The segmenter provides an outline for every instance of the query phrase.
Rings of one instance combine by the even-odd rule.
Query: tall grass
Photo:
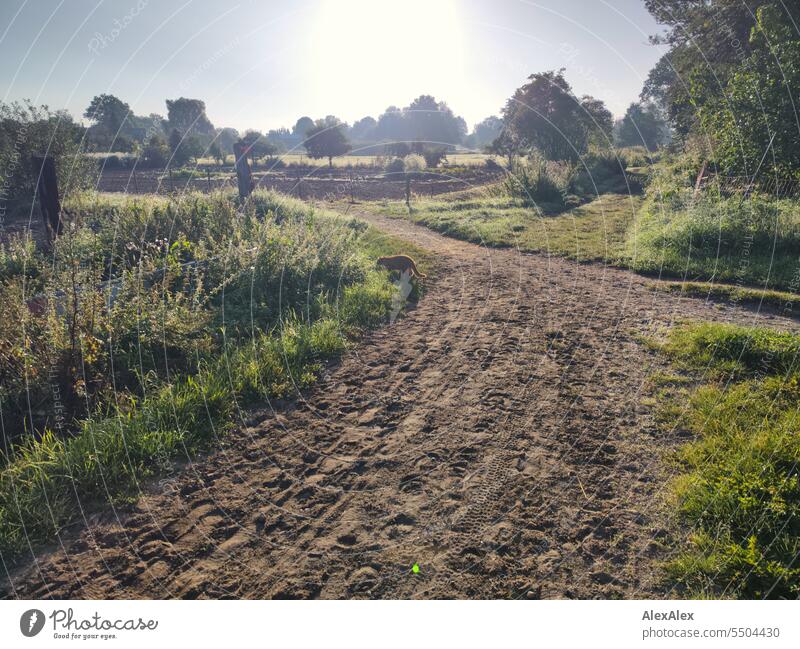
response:
[[[671,485],[674,503],[687,527],[677,556],[667,566],[669,576],[695,596],[758,598],[797,598],[800,593],[800,369],[800,335],[717,324],[703,323],[683,326],[673,331],[664,349],[679,362],[694,370],[712,370],[712,381],[691,392],[684,413],[669,423],[682,426],[694,434],[694,439],[679,451],[682,473]]]
[[[632,267],[637,271],[685,278],[692,281],[718,281],[776,289],[797,290],[797,275],[800,265],[800,214],[797,201],[788,199],[777,200],[768,196],[751,196],[744,200],[739,196],[723,197],[709,189],[694,199],[688,176],[678,168],[668,166],[661,169],[649,186],[646,201],[636,228],[631,229],[628,240],[628,253]]]
[[[174,459],[207,447],[236,424],[236,408],[266,397],[282,397],[312,382],[323,360],[341,354],[349,338],[388,319],[394,292],[386,274],[374,268],[374,254],[394,244],[371,233],[363,222],[328,214],[274,193],[257,193],[240,209],[229,195],[190,195],[177,200],[81,196],[68,206],[73,219],[47,263],[21,241],[6,251],[0,302],[16,320],[0,322],[0,371],[4,380],[0,394],[6,435],[0,475],[0,553],[14,555],[30,544],[50,539],[86,506],[135,497],[142,480],[165,469]],[[45,290],[44,308],[31,310],[29,296],[33,285]],[[61,423],[54,415],[59,410],[66,413]]]

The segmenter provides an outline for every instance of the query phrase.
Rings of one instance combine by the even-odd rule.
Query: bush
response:
[[[540,157],[532,157],[526,161],[520,160],[515,163],[510,173],[503,182],[503,186],[507,194],[526,206],[539,206],[544,203],[547,208],[563,208],[568,187],[566,173],[557,163],[549,162]]]
[[[424,171],[427,165],[425,157],[418,154],[410,154],[403,159],[403,170],[408,174],[418,174]]]
[[[0,101],[0,168],[3,176],[4,200],[20,200],[30,202],[34,196],[38,174],[34,172],[31,163],[31,156],[47,154],[54,159],[59,183],[59,191],[64,197],[91,186],[97,178],[97,163],[87,156],[80,145],[83,131],[66,112],[52,112],[45,106],[37,107],[29,102],[8,104]]]
[[[438,166],[442,161],[446,160],[447,152],[446,148],[442,147],[437,147],[435,148],[425,148],[422,153],[427,167],[434,168]]]
[[[405,169],[404,160],[398,157],[399,158],[392,158],[387,161],[384,166],[384,171],[388,174],[392,174],[403,173]]]

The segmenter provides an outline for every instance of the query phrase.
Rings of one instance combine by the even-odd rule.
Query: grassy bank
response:
[[[420,200],[413,203],[410,213],[403,202],[370,203],[363,206],[380,214],[409,219],[443,234],[482,245],[498,247],[512,247],[528,252],[544,252],[582,261],[605,261],[611,263],[622,263],[627,229],[634,219],[640,198],[619,194],[608,194],[564,213],[550,216],[539,215],[533,208],[521,206],[516,200],[494,196],[471,196],[448,200]]]
[[[659,291],[678,294],[710,300],[723,301],[750,305],[759,307],[766,306],[778,311],[787,316],[791,316],[796,310],[800,304],[800,294],[782,291],[757,289],[725,284],[717,284],[706,282],[688,282],[666,281],[652,284],[652,288]]]
[[[662,347],[680,369],[704,380],[698,387],[686,388],[683,382],[676,383],[672,397],[661,405],[663,425],[682,428],[693,434],[692,441],[681,448],[677,457],[679,474],[670,486],[672,501],[680,516],[680,526],[676,531],[680,544],[677,554],[667,565],[668,576],[692,597],[797,598],[800,593],[800,435],[800,335],[711,323],[695,323],[676,328]]]
[[[336,357],[358,333],[388,320],[394,289],[386,274],[375,269],[374,257],[413,246],[382,235],[362,222],[323,212],[274,193],[256,193],[240,211],[230,195],[188,195],[177,200],[84,195],[68,205],[72,221],[50,257],[45,257],[24,240],[13,240],[0,254],[0,299],[10,315],[0,327],[0,371],[3,377],[4,449],[0,471],[0,552],[5,558],[52,537],[87,509],[136,497],[142,480],[161,472],[174,461],[210,447],[236,425],[238,408],[271,397],[284,397],[310,384],[326,360]]]
[[[796,199],[777,199],[768,195],[724,196],[712,185],[696,196],[681,160],[665,162],[655,167],[636,226],[628,234],[627,256],[631,267],[640,272],[682,278],[688,281],[710,281],[753,286],[769,290],[797,291],[800,268],[800,205]]]

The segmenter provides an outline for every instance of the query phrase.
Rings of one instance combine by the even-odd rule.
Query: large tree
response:
[[[316,159],[323,158],[328,158],[331,168],[333,157],[344,155],[350,151],[351,147],[344,132],[345,124],[333,116],[329,116],[315,122],[313,127],[306,132],[306,138],[305,147],[311,157]]]
[[[278,148],[257,130],[248,130],[242,138],[242,142],[246,145],[246,154],[255,166],[256,160],[275,154]]]
[[[166,100],[168,115],[167,119],[169,130],[176,129],[183,135],[188,134],[198,136],[203,140],[210,139],[215,135],[215,129],[206,114],[205,103],[198,99],[190,99],[182,97],[174,100]]]
[[[613,123],[612,116],[601,100],[588,96],[577,98],[563,75],[563,70],[532,74],[527,83],[519,88],[507,102],[503,111],[505,142],[517,142],[523,148],[536,149],[549,159],[558,160],[576,161],[587,152],[590,143],[595,139],[601,141],[610,136]]]
[[[650,151],[654,151],[665,142],[668,131],[666,123],[657,107],[651,103],[644,104],[638,103],[631,103],[619,124],[615,134],[615,143],[620,146],[644,146]]]
[[[113,95],[109,94],[100,94],[93,98],[84,113],[84,117],[95,122],[99,126],[114,135],[118,134],[126,120],[131,113],[129,105]]]
[[[408,127],[408,133],[414,141],[437,144],[459,144],[466,134],[466,124],[462,117],[457,117],[445,102],[437,101],[432,95],[420,95],[409,104],[403,111]]]

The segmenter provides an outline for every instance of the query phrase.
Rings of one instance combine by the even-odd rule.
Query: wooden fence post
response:
[[[61,212],[56,171],[53,158],[49,156],[32,156],[33,172],[37,179],[37,191],[44,224],[51,240],[62,233]]]
[[[245,200],[251,193],[253,188],[253,184],[250,166],[247,157],[247,146],[242,142],[237,142],[233,144],[234,159],[234,163],[237,176],[239,195],[241,200]]]

